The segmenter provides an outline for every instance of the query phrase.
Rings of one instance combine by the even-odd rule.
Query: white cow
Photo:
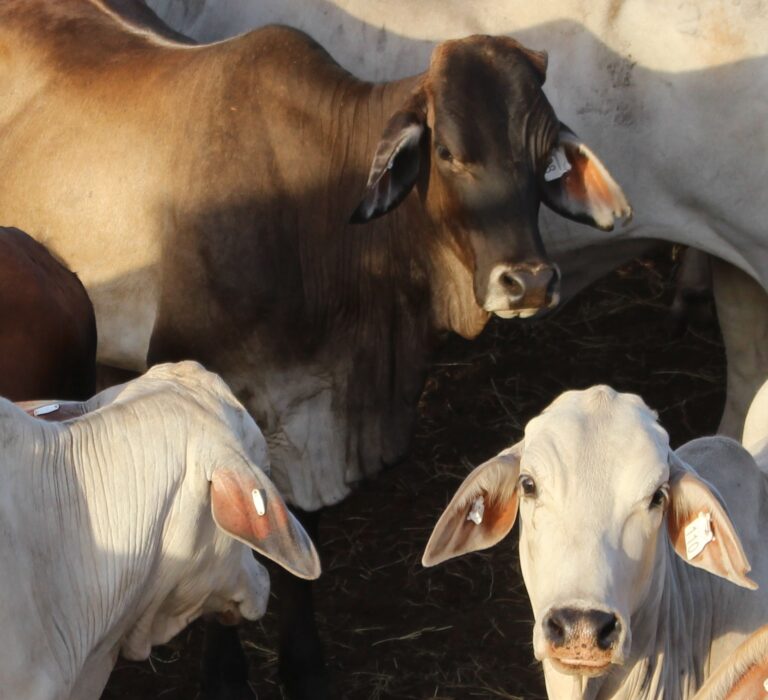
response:
[[[612,0],[558,0],[554,2],[479,0],[230,0],[148,0],[150,6],[176,29],[201,41],[217,40],[273,21],[301,28],[318,40],[340,63],[360,77],[375,80],[393,79],[421,71],[437,41],[475,33],[512,34],[526,45],[548,50],[550,67],[545,91],[557,114],[598,151],[625,190],[635,212],[633,223],[621,230],[618,239],[544,213],[542,230],[548,252],[560,263],[563,273],[563,295],[568,296],[637,252],[639,239],[660,239],[690,245],[737,265],[727,279],[739,289],[729,295],[723,280],[715,289],[730,365],[726,408],[721,430],[737,438],[750,399],[768,374],[768,358],[752,350],[768,332],[768,301],[762,288],[768,288],[768,232],[766,228],[765,184],[768,172],[768,4],[763,0],[687,2]],[[760,302],[753,315],[732,302],[754,277]]]
[[[458,555],[492,546],[509,532],[519,512],[521,568],[535,617],[533,640],[534,654],[543,662],[548,695],[554,699],[600,699],[691,698],[706,678],[750,632],[768,621],[768,522],[764,515],[768,506],[768,466],[728,437],[699,438],[674,451],[655,414],[637,397],[602,386],[565,393],[526,426],[523,440],[474,470],[466,479],[436,525],[422,560],[427,567]],[[768,435],[768,423],[763,423],[762,436]]]
[[[220,378],[193,362],[155,367],[140,378],[102,392],[73,412],[86,414],[53,424],[31,415],[4,399],[0,399],[0,464],[4,475],[0,500],[0,616],[3,642],[0,648],[1,697],[29,700],[98,698],[119,652],[129,659],[147,659],[152,645],[166,642],[203,612],[223,612],[229,617],[260,618],[264,612],[269,592],[269,575],[251,555],[250,546],[303,578],[315,578],[321,573],[316,551],[301,526],[292,517],[265,472],[268,462],[265,440],[258,428]]]

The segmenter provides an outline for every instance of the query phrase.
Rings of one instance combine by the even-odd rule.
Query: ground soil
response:
[[[326,514],[319,542],[325,571],[316,588],[319,625],[325,643],[336,698],[354,700],[544,698],[540,670],[531,653],[531,613],[518,568],[515,531],[498,547],[424,571],[419,562],[423,547],[441,510],[470,468],[517,440],[525,423],[563,390],[608,382],[617,389],[639,393],[658,413],[674,444],[715,431],[724,399],[724,352],[714,324],[673,337],[667,326],[673,265],[670,252],[626,266],[545,320],[514,322],[493,321],[474,343],[451,338],[439,355],[425,389],[410,459],[360,487],[352,497]],[[195,699],[202,629],[197,623],[167,646],[156,649],[148,663],[119,662],[103,698],[111,700],[134,698]],[[276,618],[272,611],[262,621],[242,627],[254,688],[262,700],[282,697],[276,678]]]

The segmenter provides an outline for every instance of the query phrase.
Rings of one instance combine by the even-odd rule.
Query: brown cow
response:
[[[95,392],[96,325],[93,308],[86,292],[76,275],[65,268],[43,246],[18,229],[0,227],[0,394],[12,400],[51,397],[85,399]]]
[[[79,271],[94,302],[99,328],[99,360],[140,371],[150,362],[194,357],[222,375],[258,421],[269,442],[275,482],[291,504],[309,512],[342,500],[355,482],[404,455],[430,353],[445,331],[477,336],[492,312],[505,317],[530,315],[557,302],[559,275],[543,250],[536,221],[541,200],[566,215],[607,229],[630,210],[622,192],[593,153],[558,121],[542,90],[547,57],[505,37],[476,36],[439,45],[425,74],[379,86],[356,80],[305,34],[283,27],[268,27],[225,42],[195,48],[148,31],[147,13],[133,13],[135,26],[118,17],[127,0],[106,5],[95,0],[5,0],[0,7],[1,152],[0,206]],[[294,680],[293,697],[321,697],[315,633],[303,638],[286,633],[282,643],[283,673]],[[295,601],[286,606],[299,626],[307,619]],[[296,659],[311,672],[290,672]]]

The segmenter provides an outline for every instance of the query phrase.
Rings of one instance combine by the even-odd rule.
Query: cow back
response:
[[[83,399],[95,392],[95,378],[96,329],[94,313],[88,295],[77,277],[54,258],[45,247],[17,229],[3,228],[0,232],[0,394],[14,400],[48,396]]]

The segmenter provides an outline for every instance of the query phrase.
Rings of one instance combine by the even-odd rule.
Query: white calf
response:
[[[269,590],[268,572],[250,556],[252,547],[301,577],[316,578],[321,571],[314,547],[262,469],[268,466],[266,444],[260,431],[220,378],[192,363],[157,366],[138,379],[104,391],[72,412],[85,414],[59,423],[47,423],[0,398],[0,468],[4,477],[0,498],[0,671],[2,697],[35,700],[99,697],[119,651],[129,659],[147,659],[152,645],[165,642],[203,612],[222,612],[255,620],[264,613]]]
[[[768,557],[764,556],[768,524],[768,477],[756,464],[753,456],[733,440],[721,437],[698,439],[673,452],[655,414],[636,395],[620,394],[605,386],[565,393],[527,425],[523,440],[471,472],[436,525],[422,561],[426,566],[495,544],[508,533],[520,511],[520,563],[534,613],[533,653],[543,662],[549,698],[676,698],[690,699],[710,672],[755,628],[768,622],[768,595],[750,591],[768,582]],[[755,569],[750,580],[746,550]]]

